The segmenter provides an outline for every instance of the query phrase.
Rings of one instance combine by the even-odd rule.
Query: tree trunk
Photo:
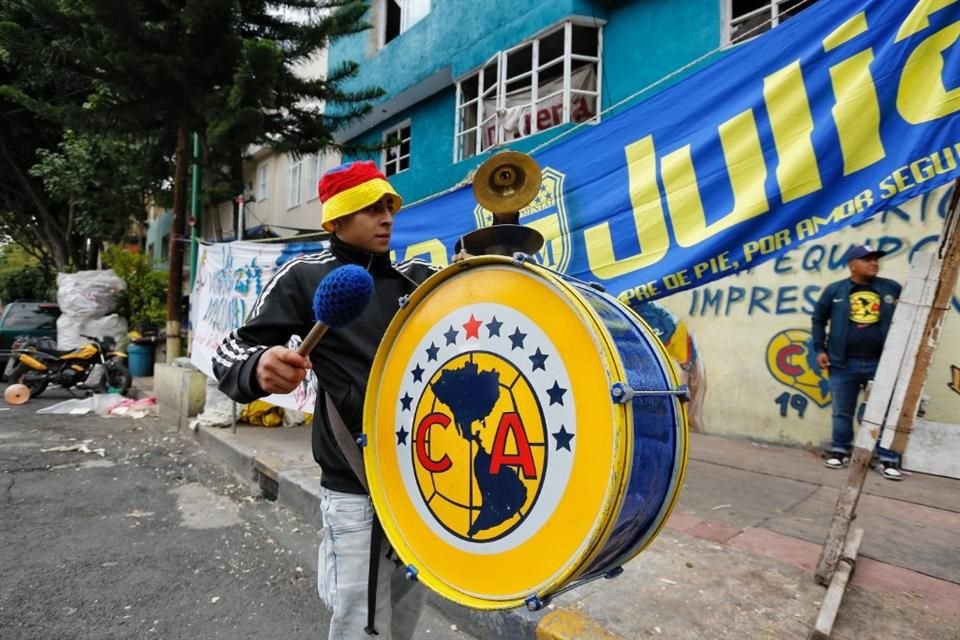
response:
[[[69,254],[69,237],[60,230],[54,217],[49,210],[40,195],[34,188],[30,180],[21,170],[12,157],[4,141],[0,137],[0,157],[4,160],[17,181],[21,186],[24,194],[33,205],[37,224],[29,226],[40,247],[45,247],[59,270],[64,272],[70,263]]]
[[[180,303],[182,295],[184,244],[183,240],[186,226],[187,169],[190,162],[190,151],[188,143],[189,133],[182,124],[177,130],[177,149],[176,153],[173,198],[173,222],[170,236],[167,311],[167,362],[181,356],[180,335]]]

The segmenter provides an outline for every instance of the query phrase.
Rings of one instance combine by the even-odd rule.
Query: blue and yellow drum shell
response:
[[[535,265],[497,256],[483,256],[456,263],[422,284],[392,322],[375,359],[369,382],[364,421],[367,440],[364,455],[371,496],[387,537],[404,563],[432,590],[455,602],[482,610],[521,606],[531,595],[543,599],[577,581],[609,572],[640,552],[658,534],[677,499],[686,462],[687,424],[683,404],[675,394],[639,395],[625,404],[615,402],[610,389],[619,382],[637,390],[674,391],[680,383],[668,354],[644,322],[610,296]]]

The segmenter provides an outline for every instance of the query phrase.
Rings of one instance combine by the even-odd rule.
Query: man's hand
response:
[[[308,369],[312,368],[309,358],[300,355],[294,350],[281,346],[274,346],[264,352],[258,360],[256,371],[256,378],[260,388],[269,393],[285,394],[294,390],[304,379]]]
[[[829,369],[830,363],[829,356],[824,352],[820,352],[817,356],[817,363],[821,370]]]

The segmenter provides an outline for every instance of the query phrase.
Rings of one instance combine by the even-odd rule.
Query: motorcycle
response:
[[[75,349],[63,351],[56,349],[56,345],[50,339],[23,337],[16,339],[12,349],[13,354],[8,364],[9,371],[7,378],[10,383],[21,383],[29,388],[31,397],[39,396],[51,384],[59,386],[75,396],[96,393],[104,393],[109,389],[115,389],[126,394],[132,383],[132,377],[125,363],[126,354],[115,350],[116,345],[114,339],[109,337],[99,338],[83,335],[88,342]]]

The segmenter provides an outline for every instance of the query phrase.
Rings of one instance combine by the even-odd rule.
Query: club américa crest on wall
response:
[[[421,518],[437,536],[460,549],[474,553],[495,553],[510,549],[535,535],[557,505],[569,478],[577,440],[574,399],[567,370],[558,349],[533,319],[500,303],[480,303],[458,307],[427,329],[409,359],[396,403],[395,458],[406,490]]]

